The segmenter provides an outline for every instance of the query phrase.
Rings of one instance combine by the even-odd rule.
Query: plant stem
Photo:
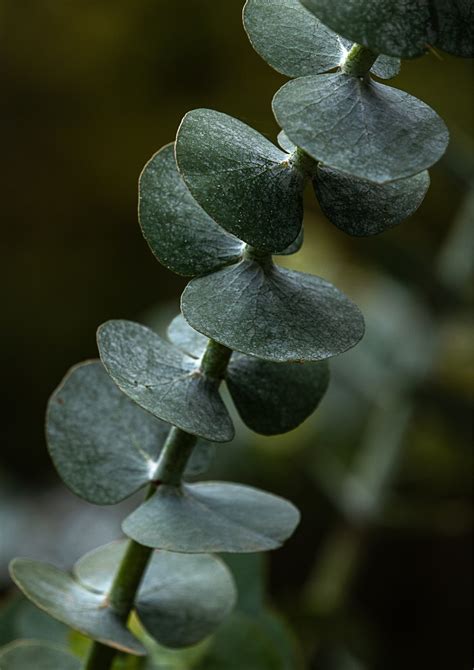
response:
[[[156,470],[153,477],[155,486],[163,484],[179,486],[187,464],[197,441],[197,437],[173,426],[169,434],[158,462]]]
[[[136,596],[154,549],[143,546],[129,539],[126,550],[118,569],[108,596],[108,603],[115,613],[126,623],[133,608]],[[147,499],[155,493],[157,486],[163,484],[179,486],[185,469],[198,438],[176,427],[172,427],[160,456],[154,476],[154,481],[148,490]],[[232,354],[232,350],[210,339],[201,361],[200,372],[216,382],[218,387],[224,377]],[[110,670],[118,651],[96,641],[92,644],[83,670]]]
[[[220,382],[224,377],[232,354],[232,350],[224,346],[213,340],[209,340],[208,344],[201,361],[201,370],[206,376],[218,380]]]
[[[354,44],[347,55],[341,67],[343,73],[358,77],[362,77],[367,74],[378,57],[377,53],[368,48],[358,44]]]

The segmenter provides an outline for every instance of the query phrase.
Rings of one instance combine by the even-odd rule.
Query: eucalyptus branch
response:
[[[123,557],[115,575],[107,600],[111,608],[125,624],[133,610],[136,597],[149,563],[153,550],[139,544],[133,540],[129,540]],[[147,496],[147,500],[153,496],[158,486],[165,484],[179,487],[197,441],[197,437],[174,427],[169,434],[162,451]],[[202,358],[200,369],[204,375],[216,380],[218,386],[225,375],[232,351],[209,339]],[[98,642],[93,642],[84,666],[84,670],[108,670],[112,667],[116,654],[115,650]]]
[[[310,182],[327,220],[352,236],[374,235],[401,223],[421,206],[430,184],[428,169],[443,155],[449,140],[444,121],[424,102],[380,82],[397,76],[401,58],[422,55],[431,44],[461,56],[471,55],[473,40],[464,10],[447,2],[414,9],[390,0],[247,0],[244,10],[244,26],[255,49],[271,66],[291,79],[276,93],[272,107],[281,129],[277,146],[243,122],[207,108],[190,111],[181,122],[175,141],[159,150],[146,165],[139,182],[139,216],[142,232],[158,262],[190,280],[181,298],[181,313],[169,325],[166,340],[145,326],[127,321],[109,321],[98,329],[97,339],[100,361],[88,361],[71,369],[48,403],[47,446],[58,473],[73,492],[91,503],[112,506],[144,488],[150,494],[121,524],[127,539],[100,547],[78,560],[71,574],[41,562],[15,558],[10,568],[13,581],[36,606],[93,641],[85,666],[66,650],[25,642],[0,652],[0,663],[5,670],[35,670],[37,661],[64,670],[109,670],[117,652],[145,657],[144,635],[169,649],[190,647],[218,632],[237,601],[232,573],[214,553],[252,553],[278,549],[292,534],[299,523],[299,512],[288,500],[254,488],[228,482],[192,481],[209,466],[215,444],[231,442],[236,430],[219,390],[223,380],[242,421],[253,431],[270,436],[294,430],[316,410],[329,384],[328,360],[354,347],[364,335],[364,318],[355,304],[326,279],[280,267],[277,257],[297,253],[303,244],[303,191]],[[127,628],[132,611],[137,622],[137,631]]]

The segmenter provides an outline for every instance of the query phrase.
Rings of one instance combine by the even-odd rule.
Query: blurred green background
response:
[[[260,485],[295,501],[304,512],[301,527],[285,548],[270,557],[269,598],[296,634],[307,668],[318,670],[471,668],[471,472],[472,330],[473,110],[473,64],[439,53],[405,64],[394,84],[431,104],[447,122],[453,139],[446,157],[432,170],[432,188],[420,211],[403,225],[379,237],[353,240],[329,225],[308,192],[305,248],[289,264],[332,280],[362,306],[369,326],[363,344],[334,362],[332,388],[318,413],[295,432],[275,439],[263,439],[243,429],[236,443],[219,448],[212,475]],[[60,485],[46,454],[42,420],[48,397],[70,365],[96,355],[95,329],[110,317],[162,322],[177,312],[184,281],[157,265],[144,243],[136,220],[137,178],[144,163],[159,147],[172,140],[182,116],[191,108],[208,107],[236,116],[274,140],[278,131],[270,109],[272,95],[286,79],[269,69],[249,45],[241,24],[242,0],[114,0],[0,0],[0,54],[3,212],[1,272],[2,355],[2,450],[0,460],[0,577],[7,590],[6,563],[18,552],[69,564],[79,553],[117,535],[122,510],[102,510],[76,500]]]

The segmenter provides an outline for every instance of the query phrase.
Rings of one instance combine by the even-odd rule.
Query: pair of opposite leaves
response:
[[[100,362],[90,362],[74,367],[50,399],[47,415],[47,437],[50,454],[61,477],[76,494],[95,504],[115,504],[156,480],[160,465],[160,454],[174,430],[165,420],[188,432],[219,441],[230,440],[233,434],[224,434],[230,421],[218,392],[218,384],[198,373],[199,361],[191,355],[202,352],[205,339],[190,328],[181,317],[177,317],[168,330],[174,346],[165,342],[146,327],[128,322],[109,322],[99,332],[99,348],[106,371]],[[299,520],[297,509],[285,500],[250,487],[222,482],[205,482],[177,486],[160,483],[154,494],[126,519],[123,525],[124,532],[139,543],[157,549],[189,553],[222,552],[246,553],[275,549],[292,534]],[[325,363],[291,366],[268,363],[247,357],[238,357],[229,367],[228,386],[237,388],[240,404],[256,405],[247,411],[267,412],[266,422],[283,424],[308,417],[324,394],[328,381],[328,371]],[[198,474],[207,468],[212,452],[209,444],[198,442],[186,472],[187,476]]]
[[[273,67],[284,74],[295,79],[284,86],[275,96],[273,106],[277,120],[293,143],[303,149],[316,160],[327,166],[352,176],[380,184],[406,178],[419,173],[436,162],[446,149],[448,138],[447,130],[443,122],[431,108],[405,92],[375,82],[370,76],[356,77],[339,71],[327,74],[331,70],[342,65],[351,44],[324,25],[297,0],[248,0],[244,10],[244,24],[254,48]],[[372,71],[377,77],[390,78],[398,73],[399,66],[398,59],[382,55],[375,62]]]
[[[159,643],[171,648],[180,648],[196,644],[213,633],[234,607],[236,600],[236,590],[232,574],[222,560],[209,554],[191,555],[161,551],[152,554],[134,604],[134,610],[145,631]],[[11,563],[10,570],[13,579],[25,595],[38,607],[55,619],[90,638],[129,654],[144,655],[146,651],[142,644],[128,629],[127,622],[114,611],[107,599],[113,579],[127,550],[127,541],[121,540],[101,547],[87,554],[78,561],[70,574],[44,563],[23,559],[16,559]],[[13,670],[22,658],[24,663],[20,670],[37,670],[43,661],[48,670],[52,667],[67,667],[46,664],[65,653],[58,649],[39,648],[35,663],[30,663],[31,647],[20,644],[0,652],[0,669]]]

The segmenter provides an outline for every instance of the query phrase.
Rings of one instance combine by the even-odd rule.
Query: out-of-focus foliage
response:
[[[432,173],[432,188],[415,217],[382,236],[359,240],[343,235],[312,205],[305,222],[306,246],[285,265],[327,277],[363,307],[368,327],[364,342],[334,365],[330,391],[314,418],[292,433],[268,441],[239,426],[240,441],[219,448],[211,477],[240,480],[278,492],[305,510],[296,538],[270,560],[271,599],[290,623],[303,648],[306,667],[329,670],[469,667],[470,603],[471,464],[472,328],[470,319],[472,223],[472,62],[430,52],[425,58],[405,63],[395,84],[430,104],[446,121],[452,136],[450,151]],[[169,0],[62,2],[58,0],[0,2],[0,54],[2,150],[2,374],[2,453],[0,465],[0,575],[11,555],[26,554],[70,565],[81,553],[116,536],[124,509],[103,511],[72,499],[58,484],[42,439],[45,402],[68,366],[96,354],[94,331],[107,318],[152,318],[151,308],[164,320],[176,313],[184,282],[159,266],[144,245],[136,218],[137,180],[141,167],[154,151],[174,138],[178,121],[189,108],[207,107],[241,118],[275,142],[277,129],[270,112],[271,96],[286,79],[270,70],[249,45],[241,24],[242,0],[188,0],[185,5]],[[263,633],[246,607],[239,609],[235,638],[225,644],[238,646],[246,629],[272,659],[281,636],[271,623]],[[21,626],[2,616],[2,643],[44,628]],[[199,668],[200,656],[188,667],[174,657],[164,668]],[[76,650],[84,652],[84,642],[75,639]],[[58,640],[55,630],[43,637]]]

